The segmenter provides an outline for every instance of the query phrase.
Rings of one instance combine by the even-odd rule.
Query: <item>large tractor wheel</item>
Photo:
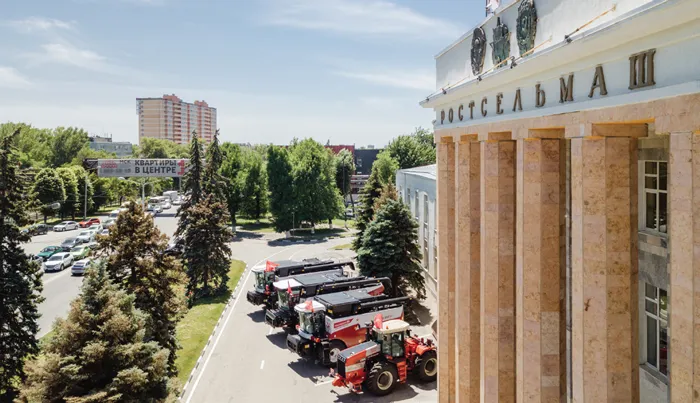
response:
[[[420,380],[424,382],[431,382],[436,380],[437,376],[438,367],[437,366],[437,355],[435,350],[431,350],[425,352],[419,359],[420,361],[417,367],[417,374]]]
[[[398,382],[398,375],[396,367],[393,364],[385,362],[379,362],[374,364],[369,372],[365,381],[365,388],[371,393],[378,396],[382,396],[390,394],[396,386]]]

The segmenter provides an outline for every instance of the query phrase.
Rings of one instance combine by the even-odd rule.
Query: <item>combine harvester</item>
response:
[[[278,296],[278,309],[267,309],[265,321],[272,327],[284,327],[286,332],[293,331],[298,323],[298,315],[294,308],[297,304],[317,295],[333,293],[361,288],[371,295],[382,295],[385,289],[391,288],[391,282],[389,278],[368,278],[364,276],[341,278],[329,277],[326,272],[287,277],[273,284]]]
[[[325,365],[334,365],[341,351],[366,341],[366,326],[378,313],[389,319],[403,319],[404,305],[412,299],[407,297],[390,298],[386,295],[375,295],[364,289],[358,289],[349,291],[320,295],[294,307],[299,317],[298,335],[287,335],[287,348],[304,358],[316,360]]]
[[[320,260],[315,258],[298,261],[286,260],[274,262],[269,261],[263,266],[255,266],[251,270],[255,277],[255,282],[254,289],[247,292],[247,300],[254,305],[263,305],[267,308],[272,308],[276,307],[278,297],[273,287],[274,282],[286,277],[301,274],[331,271],[343,273],[343,269],[348,266],[354,271],[354,265],[351,261],[343,262],[336,262],[332,260]]]

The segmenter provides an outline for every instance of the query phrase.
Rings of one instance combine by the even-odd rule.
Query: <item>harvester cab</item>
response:
[[[275,306],[277,302],[277,296],[272,283],[282,278],[300,274],[320,272],[336,270],[342,271],[344,267],[349,266],[354,270],[354,264],[351,262],[336,262],[332,260],[322,260],[315,258],[300,261],[284,260],[275,262],[269,261],[262,265],[257,265],[252,268],[251,272],[254,276],[255,282],[254,289],[247,292],[247,300],[254,305],[263,305],[267,308]]]
[[[375,395],[382,396],[391,393],[398,383],[405,383],[409,372],[415,372],[420,380],[424,382],[434,381],[437,377],[437,350],[432,341],[414,337],[410,333],[410,326],[402,320],[393,320],[383,321],[380,314],[376,316],[369,340],[340,352],[337,362],[336,375],[332,385],[339,387],[348,387],[354,392],[360,392],[364,389]]]
[[[370,295],[381,295],[386,288],[390,287],[390,280],[386,278],[375,279],[364,276],[353,277],[337,276],[328,272],[297,276],[283,279],[273,284],[278,296],[278,309],[269,309],[266,313],[266,322],[273,327],[283,327],[288,331],[293,331],[298,321],[298,315],[293,308],[299,303],[313,296],[361,288],[367,290]]]
[[[294,308],[299,318],[298,334],[287,336],[287,348],[304,358],[317,361],[324,365],[330,366],[334,365],[340,352],[345,349],[367,341],[365,324],[378,314],[388,319],[403,319],[404,305],[412,299],[408,297],[389,298],[389,296],[373,294],[369,289],[362,288],[342,292],[320,295],[299,304]]]

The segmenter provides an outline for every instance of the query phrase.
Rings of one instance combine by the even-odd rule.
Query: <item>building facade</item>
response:
[[[406,205],[418,224],[418,236],[419,244],[422,254],[422,260],[421,264],[423,268],[428,298],[436,300],[438,291],[437,282],[438,277],[437,246],[436,172],[436,164],[425,166],[399,170],[396,174],[396,187],[399,197]]]
[[[192,103],[185,102],[173,94],[164,96],[160,98],[137,98],[137,113],[139,117],[139,142],[146,137],[163,139],[172,141],[178,144],[188,144],[191,140],[192,132],[196,131],[200,138],[206,143],[211,142],[217,128],[217,108],[209,107],[205,101],[196,101]]]
[[[116,156],[120,158],[132,155],[133,150],[131,142],[113,142],[111,137],[91,136],[89,139],[89,145],[90,149],[98,151],[103,151],[116,154]]]
[[[694,0],[519,0],[505,3],[496,12],[436,56],[436,91],[420,103],[435,112],[435,139],[437,146],[439,357],[439,402],[688,402],[700,400],[700,309],[693,303],[700,300],[700,166],[700,2]]]

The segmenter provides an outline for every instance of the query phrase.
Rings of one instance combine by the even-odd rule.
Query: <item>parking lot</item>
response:
[[[48,272],[43,274],[44,288],[42,294],[46,300],[40,305],[39,310],[42,315],[38,322],[40,328],[38,336],[41,337],[51,330],[51,325],[56,318],[65,316],[69,310],[70,301],[78,295],[82,281],[82,277],[71,276],[70,267],[58,272]],[[46,234],[33,236],[31,242],[23,245],[25,252],[34,255],[38,254],[41,250],[48,246],[58,246],[67,238],[76,237],[82,229],[62,232],[50,231]],[[173,234],[177,225],[177,220],[174,216],[174,209],[172,213],[164,213],[156,216],[155,223],[162,232],[169,236]]]

